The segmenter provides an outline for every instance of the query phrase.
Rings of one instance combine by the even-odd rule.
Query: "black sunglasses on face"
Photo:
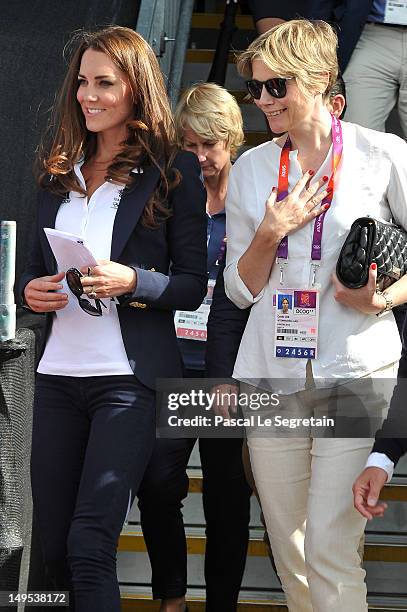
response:
[[[270,95],[275,98],[283,98],[287,92],[286,81],[295,78],[293,77],[288,77],[286,78],[272,78],[265,81],[260,81],[255,79],[251,79],[246,81],[246,86],[249,93],[254,99],[260,99],[264,85]]]
[[[98,298],[95,299],[95,306],[92,305],[88,299],[81,297],[83,295],[84,291],[81,281],[82,274],[77,268],[69,268],[66,273],[66,280],[69,288],[77,299],[80,307],[84,312],[92,316],[102,316],[102,306],[106,309],[106,305]]]

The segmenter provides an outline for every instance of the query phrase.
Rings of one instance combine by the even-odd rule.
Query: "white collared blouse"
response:
[[[331,276],[335,269],[340,250],[354,220],[359,217],[368,216],[394,221],[407,229],[407,144],[397,136],[374,131],[343,121],[343,153],[331,207],[326,216],[323,229],[321,266],[318,270],[317,281],[320,285],[320,310],[318,356],[312,363],[313,376],[317,385],[325,386],[327,379],[346,378],[359,378],[399,360],[401,345],[397,327],[392,313],[382,318],[364,314],[335,301]],[[240,277],[236,265],[249,246],[264,216],[265,204],[273,186],[277,186],[281,149],[273,140],[248,151],[239,158],[231,170],[226,205],[227,258],[225,273],[225,287],[228,297],[240,308],[252,307],[240,347],[234,370],[234,377],[241,380],[286,378],[290,380],[290,392],[301,390],[305,384],[306,359],[276,358],[274,354],[274,317],[273,294],[280,285],[280,271],[277,265],[273,267],[269,281],[258,296],[254,298]],[[309,288],[311,267],[311,244],[314,224],[312,222],[289,236],[289,259],[284,271],[284,286],[288,288]],[[290,191],[302,175],[296,151],[290,151],[289,185]],[[324,175],[330,175],[332,170],[332,148],[313,179],[317,181]]]
[[[37,372],[44,374],[81,377],[90,376],[133,375],[125,350],[120,327],[116,304],[111,301],[110,308],[104,309],[101,317],[94,317],[84,312],[79,306],[77,299],[70,291],[64,278],[63,291],[69,295],[68,306],[55,312],[50,333]],[[56,217],[55,228],[82,237],[96,259],[110,260],[113,226],[124,186],[105,181],[92,195],[89,199],[76,192],[70,192],[69,197],[61,203]],[[85,182],[81,171],[82,161],[75,165],[75,173],[84,188]]]

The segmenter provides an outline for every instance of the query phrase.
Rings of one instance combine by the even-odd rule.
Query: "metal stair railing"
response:
[[[178,98],[189,35],[194,5],[194,0],[142,0],[139,11],[136,29],[150,44],[159,60],[162,71],[167,78],[167,89],[172,106],[175,107]]]
[[[234,33],[237,29],[236,22],[236,17],[238,6],[238,0],[226,0],[224,16],[220,26],[216,48],[214,58],[208,78],[208,82],[213,82],[224,87],[225,84],[228,61],[228,56],[232,38]]]

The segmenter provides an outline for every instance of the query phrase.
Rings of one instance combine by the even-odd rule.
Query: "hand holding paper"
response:
[[[58,270],[66,272],[67,269],[74,267],[79,269],[85,267],[91,267],[97,265],[97,262],[93,255],[84,242],[83,238],[72,234],[49,228],[44,228],[44,230],[56,260],[58,265]]]
[[[66,307],[68,303],[69,292],[64,279],[66,270],[72,267],[80,268],[85,265],[90,267],[97,265],[97,261],[84,243],[82,238],[78,236],[50,228],[44,228],[44,230],[58,265],[59,274],[34,279],[27,284],[24,291],[25,300],[28,306],[35,312],[50,312],[60,310]]]

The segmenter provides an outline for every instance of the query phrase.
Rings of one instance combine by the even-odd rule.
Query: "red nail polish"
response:
[[[278,189],[274,186],[273,185],[272,191],[274,194],[277,190]]]
[[[371,269],[374,270],[378,269],[377,268],[377,264],[376,263],[372,263],[371,265]]]
[[[329,178],[326,174],[324,177],[323,175],[323,180],[324,182],[328,181]]]
[[[309,170],[308,172],[310,176],[313,176],[315,173],[315,171],[313,170]]]
[[[331,205],[328,203],[329,204],[325,204],[323,207],[326,212],[330,207]]]

